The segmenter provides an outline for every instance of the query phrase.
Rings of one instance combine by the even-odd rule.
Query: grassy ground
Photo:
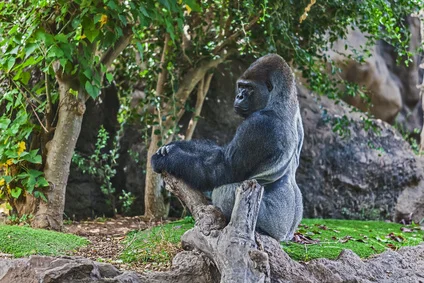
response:
[[[296,236],[298,243],[292,242],[282,243],[283,249],[294,259],[300,261],[307,261],[316,258],[323,258],[335,259],[343,249],[350,249],[363,258],[391,249],[395,250],[403,246],[412,246],[417,245],[423,241],[424,232],[417,226],[404,226],[400,224],[372,221],[335,220],[315,219],[304,219],[298,229]],[[124,243],[126,247],[120,258],[125,262],[149,262],[158,263],[169,262],[180,249],[180,236],[194,225],[192,218],[186,219],[155,227],[148,230],[133,232],[128,235]]]
[[[34,254],[43,255],[62,255],[67,253],[87,244],[89,243],[86,239],[74,235],[39,229],[34,229],[27,227],[18,226],[0,225],[0,252],[2,253],[11,254],[16,257],[21,257]]]

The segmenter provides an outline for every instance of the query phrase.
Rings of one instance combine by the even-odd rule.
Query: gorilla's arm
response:
[[[225,148],[206,141],[181,141],[171,143],[158,151],[152,158],[153,171],[160,172],[165,171],[178,178],[183,180],[195,189],[206,191],[225,184],[240,182],[250,178],[256,178],[263,184],[274,181],[284,174],[296,148],[293,142],[287,140],[298,131],[284,131],[274,114],[266,113],[255,113],[243,122],[237,130],[235,137]]]
[[[192,187],[199,190],[206,191],[211,190],[215,187],[230,182],[232,178],[229,164],[226,160],[223,148],[209,141],[195,140],[190,141],[179,141],[173,142],[159,149],[157,153],[152,156],[152,164],[154,172],[161,172],[165,171],[174,176],[183,180]]]

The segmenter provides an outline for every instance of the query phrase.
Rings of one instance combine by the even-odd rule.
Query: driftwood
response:
[[[263,193],[263,188],[254,180],[245,181],[237,190],[235,204],[230,222],[227,227],[225,218],[220,210],[209,204],[201,192],[192,189],[183,182],[168,175],[164,177],[167,189],[176,195],[187,207],[191,211],[196,224],[194,228],[186,232],[182,238],[183,249],[187,250],[177,255],[173,261],[173,271],[158,273],[151,273],[142,278],[149,282],[266,282],[271,282],[269,257],[262,243],[265,237],[258,235],[255,231],[256,222]],[[266,242],[273,242],[272,249],[276,247],[282,252],[277,241],[267,237]]]

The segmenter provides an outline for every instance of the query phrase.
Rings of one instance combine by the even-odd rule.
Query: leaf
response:
[[[107,73],[106,76],[106,78],[110,84],[113,80],[113,75],[109,73]]]
[[[23,157],[21,158],[31,163],[37,164],[41,164],[42,160],[41,155],[38,155],[38,150],[31,150],[28,155],[24,155],[20,156]]]
[[[91,29],[88,29],[84,30],[84,34],[91,43],[95,40],[99,33],[99,30],[95,28]]]
[[[92,85],[89,81],[86,81],[85,86],[85,88],[87,92],[93,99],[97,98],[98,94],[99,94],[99,90],[96,86]]]
[[[9,30],[8,34],[11,35],[15,34],[19,27],[19,25],[15,25],[14,27],[13,25],[13,28]]]
[[[64,57],[64,52],[57,46],[53,46],[49,51],[47,57],[51,57],[60,58]]]
[[[68,38],[65,34],[61,33],[59,35],[58,33],[55,37],[56,41],[64,43],[68,43]]]
[[[14,188],[12,188],[11,191],[11,196],[16,199],[19,198],[20,194],[21,196],[22,190],[22,189],[18,187]]]
[[[16,59],[15,57],[10,57],[7,62],[7,72],[9,72],[13,67],[15,63]]]
[[[192,8],[190,9],[196,12],[200,12],[201,11],[201,7],[197,4],[196,0],[187,0],[183,1],[185,2],[188,7],[189,5],[189,8]]]
[[[43,193],[39,191],[35,191],[34,193],[34,197],[39,198],[40,198],[46,202],[48,202],[47,198],[46,197]]]
[[[21,76],[20,77],[21,82],[26,85],[27,83],[28,85],[29,80],[31,77],[30,73],[28,72],[22,72]]]
[[[24,60],[25,59],[31,55],[38,47],[38,45],[34,43],[30,43],[25,47],[24,52],[25,50],[25,56]]]

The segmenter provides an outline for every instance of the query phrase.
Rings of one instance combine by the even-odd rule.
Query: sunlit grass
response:
[[[310,238],[310,242],[317,241],[313,244],[305,244],[290,242],[281,244],[283,248],[293,260],[306,261],[317,258],[335,259],[343,249],[351,249],[362,258],[366,258],[375,254],[381,253],[387,249],[397,249],[403,246],[412,246],[420,244],[423,240],[424,233],[419,226],[414,227],[406,226],[408,232],[401,232],[402,224],[373,221],[338,220],[332,219],[304,219],[299,227],[297,232],[302,236]],[[156,227],[143,231],[135,231],[127,235],[125,242],[126,247],[121,256],[122,261],[130,263],[135,262],[169,262],[176,253],[181,250],[180,243],[180,237],[184,232],[193,227],[194,223],[191,217]]]
[[[39,229],[34,229],[27,227],[18,226],[0,225],[0,252],[13,255],[15,257],[21,257],[35,254],[40,255],[62,255],[88,244],[88,240],[79,236],[52,231]]]

